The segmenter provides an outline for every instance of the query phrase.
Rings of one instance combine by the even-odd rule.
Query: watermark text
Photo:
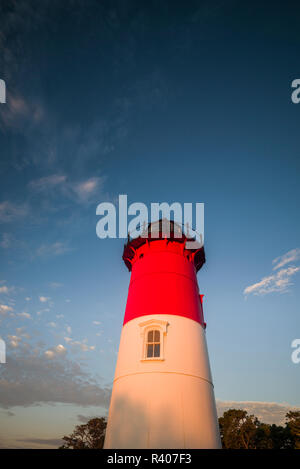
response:
[[[2,79],[0,79],[0,102],[1,104],[5,104],[6,102],[6,85],[4,80]]]
[[[170,206],[167,202],[157,203],[151,203],[150,214],[147,205],[141,202],[136,202],[132,203],[128,206],[127,199],[127,195],[123,194],[119,196],[117,209],[113,203],[109,202],[100,203],[97,207],[96,214],[101,217],[97,224],[96,229],[97,236],[101,239],[112,238],[127,238],[128,234],[132,238],[140,237],[145,238],[149,237],[148,227],[149,221],[151,224],[151,238],[159,237],[159,234],[153,230],[155,223],[159,220],[165,220],[164,229],[164,234],[170,236],[170,223],[167,221],[172,220],[176,226],[173,233],[174,237],[180,238],[184,232],[188,240],[185,247],[190,250],[204,245],[204,203],[185,203],[173,202]],[[133,217],[129,221],[128,217]]]

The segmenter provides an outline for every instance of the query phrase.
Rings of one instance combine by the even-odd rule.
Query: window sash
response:
[[[159,358],[160,356],[161,350],[160,331],[158,330],[149,330],[147,334],[146,353],[146,357],[149,358]]]

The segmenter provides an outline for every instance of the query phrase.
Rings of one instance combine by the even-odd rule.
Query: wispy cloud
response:
[[[300,258],[300,249],[297,248],[273,260],[272,264],[274,265],[273,270],[278,270],[277,272],[268,276],[264,277],[258,282],[248,286],[244,290],[244,295],[254,294],[255,295],[263,295],[275,292],[284,293],[289,292],[289,287],[293,285],[291,279],[300,269],[300,267],[294,266],[289,266],[285,268],[281,268],[288,264],[297,260]]]
[[[96,176],[79,180],[72,180],[68,178],[63,174],[54,174],[30,181],[28,185],[29,189],[38,193],[44,193],[50,196],[55,197],[59,196],[74,202],[85,203],[91,200],[96,193],[102,190],[105,178]]]
[[[16,220],[24,218],[28,213],[28,206],[25,204],[16,204],[7,200],[0,203],[0,223],[7,223],[12,222]],[[1,247],[7,247],[6,244],[8,241],[7,237],[5,241],[5,239],[3,239],[4,245]]]
[[[3,233],[2,237],[2,241],[0,243],[1,248],[5,249],[9,249],[12,245],[12,235],[8,233]]]
[[[67,244],[69,243],[63,242],[58,241],[56,242],[47,244],[45,243],[40,246],[37,250],[36,253],[38,257],[45,257],[58,256],[66,253],[67,252],[71,251],[73,249]]]
[[[244,289],[244,294],[246,295],[250,294],[259,295],[264,295],[269,293],[278,292],[283,293],[287,292],[289,287],[293,284],[290,279],[291,275],[292,276],[300,270],[300,267],[290,267],[285,269],[281,269],[277,274],[265,277],[260,281],[254,284],[249,286]]]
[[[19,131],[31,128],[41,122],[44,116],[43,108],[38,100],[34,99],[31,99],[30,102],[25,100],[23,96],[18,93],[7,93],[7,102],[5,108],[5,112],[2,108],[0,111],[0,123],[7,129],[11,129]]]
[[[292,263],[299,260],[300,258],[300,248],[296,248],[291,250],[285,254],[281,256],[278,257],[272,261],[273,266],[274,264],[273,270],[276,270],[283,267],[288,264]]]
[[[80,200],[84,202],[89,200],[96,192],[98,190],[100,190],[103,182],[103,178],[95,177],[93,177],[77,184],[73,185],[72,189],[77,195],[79,199]]]
[[[29,182],[29,188],[35,191],[39,192],[48,191],[51,189],[56,189],[58,185],[59,186],[63,185],[64,184],[66,180],[66,176],[64,175],[58,174],[54,174],[49,176],[33,180]]]

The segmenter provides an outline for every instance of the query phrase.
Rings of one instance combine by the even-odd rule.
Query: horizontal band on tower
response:
[[[197,280],[195,279],[193,279],[188,275],[181,273],[168,270],[159,270],[161,271],[147,272],[146,272],[136,278],[131,278],[130,284],[132,284],[137,281],[141,278],[145,276],[156,275],[164,274],[168,274],[182,276],[189,279],[190,281],[194,283],[198,286]]]
[[[191,377],[202,380],[206,382],[212,386],[214,389],[214,386],[212,382],[200,376],[195,375],[186,373],[169,371],[142,371],[144,372],[140,372],[130,373],[116,377],[113,382],[113,383],[120,379],[131,376],[145,374],[171,374],[185,376]]]

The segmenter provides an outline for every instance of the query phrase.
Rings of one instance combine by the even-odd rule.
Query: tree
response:
[[[273,424],[260,423],[254,415],[248,415],[246,411],[235,409],[228,409],[219,420],[220,430],[223,449],[300,449],[300,411],[291,411],[286,416],[287,421],[285,426],[281,426]]]
[[[293,449],[293,444],[290,430],[287,425],[284,427],[273,424],[273,425],[270,426],[270,437],[272,441],[272,449]]]
[[[104,444],[105,433],[107,422],[105,418],[101,417],[102,418],[96,418],[90,419],[87,423],[82,425],[78,425],[70,436],[64,436],[63,439],[66,442],[58,449],[102,449]]]
[[[295,449],[300,449],[300,411],[289,411],[286,415],[287,422],[285,426],[289,429],[294,450]]]
[[[271,435],[272,430],[271,429],[271,425],[266,424],[264,423],[260,423],[257,429],[255,437],[256,443],[256,449],[273,449],[273,443]],[[274,425],[277,429],[276,425]]]
[[[247,411],[238,409],[229,409],[219,418],[219,422],[222,446],[225,449],[300,449],[300,411],[291,411],[286,414],[286,426],[271,425],[262,423],[253,415],[248,415]],[[85,424],[76,426],[74,431],[68,436],[63,437],[64,443],[59,449],[103,449],[107,421],[105,417],[91,419]]]
[[[223,449],[256,449],[257,444],[256,439],[256,434],[260,423],[254,415],[248,415],[247,411],[238,409],[230,409],[224,413],[223,416],[219,420],[220,430]]]

